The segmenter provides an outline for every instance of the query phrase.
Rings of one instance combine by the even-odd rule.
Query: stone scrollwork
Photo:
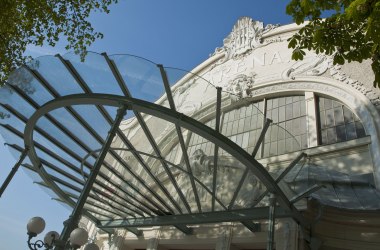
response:
[[[351,78],[345,73],[341,71],[342,67],[341,65],[333,65],[333,61],[332,56],[320,55],[314,55],[316,56],[311,56],[301,61],[297,62],[287,69],[282,73],[282,79],[287,80],[292,79],[294,80],[296,76],[319,76],[325,73],[329,68],[329,72],[332,78],[348,85],[349,85],[366,96],[375,106],[380,106],[380,97],[373,89],[366,86],[362,83],[357,80]]]
[[[326,56],[324,55],[320,55],[316,56],[308,57],[301,61],[299,61],[295,63],[289,68],[285,70],[282,74],[282,78],[285,80],[290,79],[295,79],[295,76],[301,75],[312,76],[319,76],[326,72],[329,67],[329,62]]]
[[[342,67],[342,65],[333,65],[333,60],[331,56],[328,60],[329,64],[330,72],[330,74],[334,79],[351,86],[352,87],[363,94],[370,100],[372,104],[376,106],[380,106],[380,98],[378,94],[373,90],[373,88],[365,86],[363,83],[357,80],[353,79],[345,73],[341,71]]]
[[[196,86],[198,78],[195,78],[183,84],[177,88],[173,91],[173,98],[176,108],[178,112],[184,113],[187,115],[191,115],[195,113],[201,106],[200,102],[196,102],[189,100],[188,96],[194,86]]]
[[[291,83],[293,82],[288,82],[286,83],[281,83],[274,85],[264,87],[257,89],[252,90],[251,95],[254,96],[266,95],[266,94],[285,91],[292,90],[307,89],[307,90],[319,92],[320,91],[338,96],[343,99],[347,102],[354,102],[354,97],[341,89],[337,87],[325,85],[316,84],[315,82],[297,82]]]
[[[247,75],[241,74],[237,76],[232,80],[230,81],[223,87],[224,91],[225,91],[231,94],[231,97],[235,97],[237,100],[251,96],[251,92],[254,82],[256,74],[252,73],[251,75]]]
[[[217,48],[212,55],[223,53],[226,55],[222,60],[217,63],[217,65],[222,63],[232,58],[237,59],[243,57],[253,51],[254,49],[271,43],[269,40],[263,41],[262,36],[267,32],[278,27],[280,25],[275,25],[269,24],[264,27],[263,22],[255,21],[248,17],[241,17],[234,26],[231,32],[223,41],[223,47]]]

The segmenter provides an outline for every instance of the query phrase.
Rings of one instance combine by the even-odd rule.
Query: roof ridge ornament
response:
[[[262,39],[263,34],[278,27],[279,25],[275,25],[269,24],[264,27],[264,22],[256,21],[249,17],[241,17],[235,24],[231,32],[223,41],[223,46],[215,49],[215,52],[211,56],[222,53],[225,53],[226,55],[223,61],[226,61],[232,58],[237,59],[243,57],[251,52],[256,48],[266,45],[271,42],[263,42]]]

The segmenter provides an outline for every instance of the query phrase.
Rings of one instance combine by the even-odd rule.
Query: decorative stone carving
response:
[[[350,77],[345,73],[341,71],[342,66],[337,64],[338,65],[333,65],[333,61],[332,57],[329,57],[328,61],[330,70],[330,74],[334,79],[346,84],[347,84],[354,88],[366,96],[375,106],[379,106],[380,104],[380,99],[379,95],[375,92],[373,88],[369,88],[367,87],[362,83],[357,80],[353,79]]]
[[[336,80],[349,85],[357,90],[363,94],[376,106],[380,106],[380,98],[378,94],[371,88],[370,89],[362,83],[357,80],[351,78],[345,73],[341,71],[342,65],[333,65],[333,60],[332,56],[320,55],[316,55],[304,59],[293,64],[290,68],[285,70],[282,74],[282,78],[285,80],[290,79],[295,79],[296,76],[319,76],[326,72],[329,68],[330,75]]]
[[[173,95],[173,99],[176,106],[177,111],[178,110],[181,108],[185,101],[189,93],[189,90],[194,82],[195,84],[196,79],[193,79],[193,81],[189,81],[176,88],[172,95]]]
[[[329,62],[326,56],[324,55],[319,55],[315,56],[309,57],[303,60],[299,61],[292,65],[289,69],[285,70],[282,74],[282,78],[285,79],[295,79],[295,76],[301,75],[312,76],[319,76],[326,72],[329,67]]]
[[[188,96],[191,90],[197,83],[198,78],[195,78],[191,81],[189,81],[176,88],[173,93],[173,98],[176,108],[177,111],[191,116],[195,112],[201,107],[201,103],[199,102],[194,102],[189,100]]]
[[[223,87],[225,91],[230,93],[233,98],[234,96],[237,100],[251,96],[251,90],[253,86],[255,77],[256,75],[257,74],[253,73],[252,74],[248,76],[243,74],[237,75],[234,79],[230,81]]]
[[[270,24],[264,27],[263,22],[255,21],[248,17],[241,17],[234,26],[230,34],[224,39],[223,43],[223,47],[217,48],[212,55],[223,53],[227,55],[217,64],[219,64],[232,58],[235,59],[243,57],[248,54],[253,50],[258,47],[266,45],[272,42],[271,40],[262,41],[262,36],[267,32],[279,26]]]
[[[294,89],[305,89],[318,92],[319,91],[336,95],[347,102],[354,102],[354,97],[341,89],[337,87],[317,84],[313,82],[296,82],[292,83],[279,83],[275,85],[263,87],[255,90],[252,90],[251,93],[252,96],[257,96],[278,92]]]
[[[237,160],[227,156],[219,155],[218,160],[217,171],[219,180],[224,180],[218,182],[216,187],[218,195],[220,195],[222,199],[232,199],[227,195],[232,195],[233,193],[225,194],[228,185],[236,185],[238,180],[234,174],[238,172],[242,173],[246,168]],[[214,169],[214,155],[208,155],[201,149],[197,149],[189,158],[191,168],[194,176],[211,189],[212,185],[212,177]],[[243,186],[235,203],[235,206],[240,207],[248,207],[252,205],[257,197],[263,192],[265,188],[256,176],[250,171],[249,171],[246,182]],[[188,182],[185,186],[182,182],[182,186],[191,201],[193,201],[192,193],[194,192]],[[206,192],[202,187],[198,189],[199,196],[202,201],[207,201]]]

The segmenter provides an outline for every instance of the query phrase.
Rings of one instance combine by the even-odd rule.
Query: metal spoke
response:
[[[251,221],[240,221],[242,224],[252,232],[259,232],[261,229],[261,224],[259,223],[254,223],[250,220]]]
[[[69,72],[74,78],[85,93],[92,93],[91,89],[88,86],[70,62],[66,60],[59,55],[57,55],[61,62],[66,68]],[[166,195],[169,200],[176,206],[177,210],[181,211],[179,206],[176,203],[169,192],[166,189],[150,171],[149,168],[143,160],[139,155],[134,155],[139,162],[144,168],[150,176]],[[147,190],[152,193],[155,198],[165,207],[170,211],[168,212],[174,213],[171,207],[169,207],[165,201],[156,193],[150,188]],[[104,108],[99,105],[95,105],[99,111],[107,121],[110,125],[112,123],[112,119]],[[117,134],[123,141],[127,146],[134,148],[132,144],[130,143],[123,133],[123,132],[118,129]],[[162,213],[166,213],[166,212],[159,209]],[[146,183],[143,179],[141,183]]]
[[[75,206],[71,216],[70,217],[70,223],[67,223],[64,228],[61,235],[60,240],[67,241],[71,232],[76,226],[80,218],[83,207],[90,192],[100,169],[102,165],[114,137],[115,137],[116,131],[120,124],[126,112],[126,106],[121,106],[118,110],[114,123],[111,128],[108,135],[106,140],[102,147],[102,150],[97,158],[93,168],[89,177],[87,180],[85,185],[81,193],[78,201]]]
[[[103,138],[77,113],[74,109],[68,106],[66,109],[95,139],[102,145],[104,142]],[[55,89],[36,71],[26,67],[26,68],[38,81],[42,86],[46,88],[51,95],[56,98],[60,97],[59,93]],[[92,152],[90,148],[78,138],[73,136],[72,134],[68,134],[66,129],[53,118],[48,116],[49,121],[54,121],[53,124],[59,124],[61,129],[65,129],[62,131],[66,134],[82,147],[86,152]],[[110,151],[111,154],[126,170],[127,168],[130,173],[132,168],[116,153],[114,151]],[[138,194],[146,199],[162,213],[163,211],[160,206],[147,196],[142,194],[136,187],[132,187]],[[120,179],[125,182],[122,176],[119,176],[113,168],[106,161],[105,164],[107,169]],[[141,183],[145,183],[142,185],[157,198],[159,196],[152,191],[151,187],[147,187],[146,183],[141,178],[137,178]],[[65,152],[68,152],[67,148],[63,146],[58,141],[58,143]],[[41,133],[47,138],[52,137],[45,133]],[[83,90],[85,91],[89,88],[83,87]],[[164,201],[160,202],[165,206]],[[108,121],[111,125],[110,117]],[[128,183],[127,185],[132,186]],[[135,175],[134,173],[130,174]]]
[[[112,210],[107,209],[93,202],[86,201],[86,203],[90,204],[90,205],[98,207],[98,208],[123,218],[127,215],[135,218],[137,217],[133,214],[129,213],[119,209],[112,205],[105,202],[105,204],[102,204],[103,206],[108,205]],[[81,190],[80,188],[76,187],[73,185],[52,175],[49,175],[50,178],[57,183],[66,187],[80,194]],[[98,200],[104,202],[100,197],[97,197],[90,193],[87,198]],[[76,199],[78,199],[80,195],[75,195],[74,193],[70,193],[70,196]],[[115,212],[117,211],[122,213],[122,214]],[[67,191],[64,192],[68,193]]]
[[[50,174],[48,176],[54,181],[59,183],[64,186],[73,190],[79,193],[81,192],[81,188],[62,180],[59,178]],[[123,204],[114,199],[112,201],[123,207],[139,215],[144,217],[144,215],[140,212],[134,209],[127,207]],[[91,194],[88,196],[96,200],[97,198],[102,199],[104,199],[102,201],[113,208],[117,209],[119,208],[112,207],[112,206],[108,201],[103,198],[97,197]],[[94,186],[93,191],[96,195],[106,196],[103,191],[102,191],[95,187]],[[35,170],[31,165],[27,164],[23,164],[23,168],[24,167],[32,171],[36,171]],[[135,206],[135,205],[130,203],[128,200],[124,199],[119,196],[115,194],[114,195],[124,201],[128,204]],[[83,186],[84,182],[82,181],[80,182],[75,182]],[[135,217],[135,215],[133,214],[127,213],[133,217]],[[54,167],[52,165],[48,167],[50,168]],[[151,216],[148,211],[147,214]],[[126,213],[124,210],[123,213]]]
[[[291,199],[290,198],[290,202],[294,204],[295,203],[302,199],[319,190],[320,189],[325,187],[324,185],[316,184],[315,184],[299,194]]]
[[[171,173],[169,168],[166,163],[163,159],[161,152],[151,133],[142,116],[140,112],[133,110],[134,114],[145,134],[155,153],[159,158],[159,160],[161,164],[164,168],[172,182],[173,183],[174,178]],[[102,53],[102,54],[111,70],[113,74],[113,75],[117,82],[123,93],[126,97],[132,97],[130,92],[124,80],[114,62],[110,59],[106,53]],[[181,190],[179,190],[180,192],[177,191],[188,212],[191,212],[191,209],[186,199]],[[173,184],[175,187],[177,186]]]
[[[189,158],[187,152],[187,150],[182,133],[181,128],[178,124],[175,124],[175,126],[180,145],[182,150],[183,156],[187,170],[191,175],[190,180],[196,202],[197,203],[198,211],[200,212],[202,211],[198,193],[194,179],[192,176],[192,170],[190,164]],[[161,76],[164,84],[166,95],[170,105],[171,110],[176,111],[176,109],[174,101],[169,83],[166,72],[162,65],[158,64],[160,65],[157,65],[160,70]]]
[[[238,195],[247,176],[249,172],[249,168],[247,167],[246,167],[234,193],[232,198],[228,207],[229,210],[233,208],[235,202]],[[261,144],[264,139],[266,133],[272,120],[268,119],[266,119],[265,123],[259,137],[257,141],[254,149],[252,153],[252,156],[255,157]]]
[[[40,150],[70,169],[80,174],[83,174],[76,167],[62,157],[53,152],[39,143],[35,143],[36,147]],[[7,125],[0,124],[3,127],[18,137],[23,138],[23,134],[19,131],[12,127]],[[135,200],[142,205],[146,207],[150,210],[154,212],[155,210],[145,204],[144,202],[137,200],[133,194],[130,194],[122,189],[121,189],[125,194]],[[60,143],[56,143],[57,141],[49,136],[42,130],[36,127],[36,131],[40,131],[45,137],[58,146],[60,145]],[[63,150],[70,155],[75,159],[79,161],[80,157],[76,155],[73,155],[73,153],[65,147],[61,150]],[[105,180],[106,180],[116,188],[120,187],[112,182],[102,173],[98,174]],[[142,211],[146,212],[145,210],[128,201],[126,202],[137,208],[142,210]],[[48,165],[52,169],[52,165],[42,159],[40,159],[44,165]],[[122,177],[118,176],[123,182],[129,186],[133,186],[131,183],[124,181]],[[55,167],[54,170],[62,174],[68,174]],[[107,169],[114,174],[116,172],[111,168]],[[104,187],[105,185],[98,181],[96,183]],[[87,166],[90,170],[92,166],[86,163]],[[23,118],[22,121],[23,121],[27,118]],[[17,147],[16,149],[20,151]],[[134,186],[133,188],[137,189]]]
[[[303,152],[301,152],[285,169],[276,179],[276,183],[278,183],[293,169],[301,159],[307,156],[307,154]]]
[[[77,167],[73,165],[62,157],[53,152],[40,144],[36,143],[36,147],[40,150],[70,169],[80,174],[84,174],[84,177],[88,177],[87,174],[81,172]],[[134,195],[131,194],[127,191],[115,184],[105,176],[102,172],[98,175],[104,179],[102,180],[107,180],[112,186],[116,188],[120,188],[120,191],[132,199],[136,201],[142,205],[148,208],[149,210],[154,211],[151,207],[147,206],[144,202],[137,200]],[[40,159],[42,163],[57,172],[79,183],[83,182],[75,177],[71,175],[63,170],[52,165],[47,161],[43,159]],[[8,125],[0,125],[6,129],[11,132],[18,137],[23,138],[23,134],[19,131],[12,127]],[[54,143],[57,141],[49,136],[45,135],[44,131],[36,127],[36,131],[41,131],[42,134]],[[124,200],[129,204],[143,211],[144,212],[150,214],[146,210],[134,204],[129,201]],[[21,152],[23,150],[16,145],[9,145],[13,148]],[[106,189],[109,188],[104,185],[101,181],[97,181],[96,183]],[[125,182],[129,187],[136,189],[131,183]],[[87,167],[91,170],[91,166],[86,162]],[[23,122],[25,118],[20,116],[20,117]],[[114,172],[114,171],[109,168],[110,172]],[[70,153],[70,151],[68,152],[63,149],[66,153]],[[120,179],[123,180],[122,177],[119,176]],[[81,158],[76,157],[77,160]],[[59,146],[59,143],[55,144]]]

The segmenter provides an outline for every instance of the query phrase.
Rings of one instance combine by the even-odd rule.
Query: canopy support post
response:
[[[76,228],[80,219],[84,205],[91,190],[93,185],[102,165],[117,131],[122,120],[127,110],[126,106],[123,106],[118,109],[116,117],[109,132],[105,142],[102,147],[102,149],[96,161],[88,179],[82,191],[70,217],[66,222],[60,238],[61,242],[66,242],[68,239],[72,230]],[[57,246],[55,250],[63,250],[62,246]]]
[[[215,207],[216,189],[216,180],[217,176],[218,160],[218,150],[219,148],[217,144],[214,144],[214,160],[213,179],[213,186],[212,195],[213,193],[212,200],[212,211],[215,211]],[[217,94],[216,109],[215,126],[215,130],[218,132],[220,132],[220,128],[221,108],[221,99],[222,89],[221,87],[217,87]]]
[[[275,216],[276,202],[276,198],[275,194],[271,194],[269,200],[269,206],[270,204],[269,211],[269,220],[268,225],[267,244],[267,250],[273,250],[274,244],[274,240],[275,222]]]
[[[11,170],[6,179],[2,185],[0,189],[0,197],[1,197],[7,187],[14,176],[18,170],[23,161],[27,155],[29,149],[26,147],[23,151],[18,161]]]

